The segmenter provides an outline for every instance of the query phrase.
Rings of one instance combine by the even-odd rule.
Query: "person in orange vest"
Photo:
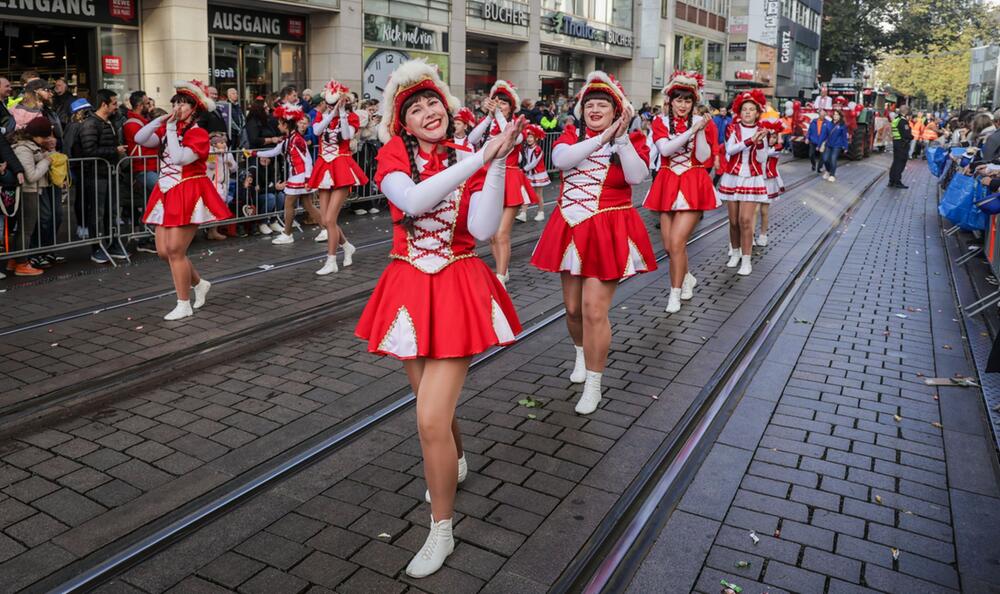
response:
[[[793,133],[793,117],[789,115],[781,118],[782,125],[781,138],[782,152],[791,152],[791,137]]]
[[[921,139],[925,125],[923,112],[921,112],[911,120],[910,125],[912,136],[909,153],[909,158],[914,160],[919,152],[918,149],[919,139]]]
[[[936,141],[939,136],[939,130],[937,124],[933,119],[929,119],[925,126],[924,126],[915,151],[915,157],[919,157],[923,149],[925,149],[932,142]]]

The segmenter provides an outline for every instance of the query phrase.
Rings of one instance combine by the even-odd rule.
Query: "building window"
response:
[[[711,80],[722,80],[723,62],[724,58],[723,53],[723,44],[710,42],[707,45],[707,55],[705,77]]]
[[[653,64],[653,86],[659,88],[665,86],[665,75],[666,65],[665,63],[666,45],[659,45],[658,54]]]
[[[450,25],[450,0],[365,0],[365,13],[377,14],[405,19],[413,21],[446,25]]]
[[[803,44],[796,42],[794,52],[793,85],[799,88],[812,88],[815,84],[815,76],[816,50]]]
[[[700,38],[688,36],[677,36],[675,39],[675,66],[677,69],[701,72],[704,72],[704,60],[703,56],[704,46],[704,40]]]

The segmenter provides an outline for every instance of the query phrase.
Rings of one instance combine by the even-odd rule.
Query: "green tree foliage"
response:
[[[888,84],[895,90],[909,96],[923,97],[932,104],[943,104],[955,107],[964,103],[970,74],[971,53],[967,48],[962,51],[940,53],[924,57],[888,57],[878,66],[877,79]]]
[[[849,76],[864,64],[876,64],[886,55],[933,54],[953,47],[971,30],[978,30],[984,22],[984,8],[974,0],[824,0],[824,12],[820,58],[820,75],[824,80],[834,76]]]

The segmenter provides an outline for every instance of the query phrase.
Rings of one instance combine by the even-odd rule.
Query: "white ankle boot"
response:
[[[671,288],[667,306],[666,307],[666,313],[677,313],[681,308],[681,296],[682,288]]]
[[[742,252],[741,248],[730,248],[731,250],[728,261],[726,265],[727,268],[731,268],[735,267],[740,264],[740,259],[742,256]]]
[[[575,353],[575,359],[574,368],[569,379],[573,383],[582,383],[586,380],[587,372],[585,362],[584,350],[582,346],[578,346],[574,345]]]
[[[466,480],[468,469],[466,459],[463,452],[463,455],[458,460],[458,477],[457,481],[459,485]],[[427,503],[431,503],[431,498],[429,490],[425,490],[425,500]]]
[[[508,272],[502,275],[496,272],[496,276],[500,283],[506,288],[506,283],[509,281],[510,275],[509,269]]]
[[[602,373],[586,370],[586,379],[581,397],[575,407],[575,412],[582,415],[592,414],[597,408],[601,400],[601,383]]]
[[[207,295],[211,287],[211,283],[203,278],[193,287],[194,297],[195,297],[193,307],[195,309],[199,309],[206,303]]]
[[[429,576],[441,568],[445,560],[454,551],[454,541],[452,529],[452,519],[450,518],[435,522],[432,516],[429,534],[424,544],[408,565],[406,569],[406,574],[411,577],[418,578]]]
[[[768,236],[765,234],[760,234],[756,239],[756,243],[758,246],[765,247],[768,245]]]
[[[545,220],[545,213],[542,207],[540,205],[533,221],[540,222]]]
[[[353,262],[353,256],[356,250],[355,246],[349,242],[345,241],[341,247],[343,248],[344,254],[343,266],[346,267],[351,266]]]
[[[514,218],[520,222],[526,222],[527,220],[527,214],[526,209],[521,209],[518,213]]]
[[[193,315],[193,309],[189,300],[178,300],[177,304],[173,310],[164,316],[164,320],[169,321],[176,321]]]
[[[693,290],[698,281],[690,272],[686,273],[682,284],[680,298],[682,300],[690,300],[693,296]]]
[[[326,275],[338,272],[338,267],[335,255],[328,255],[322,268],[316,271],[316,275]]]
[[[328,237],[328,233],[327,229],[324,228],[316,237],[314,240],[316,242],[323,242],[327,241]]]
[[[752,271],[751,256],[742,256],[739,270],[737,272],[738,275],[745,276],[750,275]]]

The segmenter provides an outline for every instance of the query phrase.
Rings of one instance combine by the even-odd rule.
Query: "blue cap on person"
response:
[[[75,113],[83,109],[92,109],[92,105],[87,99],[83,98],[78,98],[71,103],[71,113]]]

